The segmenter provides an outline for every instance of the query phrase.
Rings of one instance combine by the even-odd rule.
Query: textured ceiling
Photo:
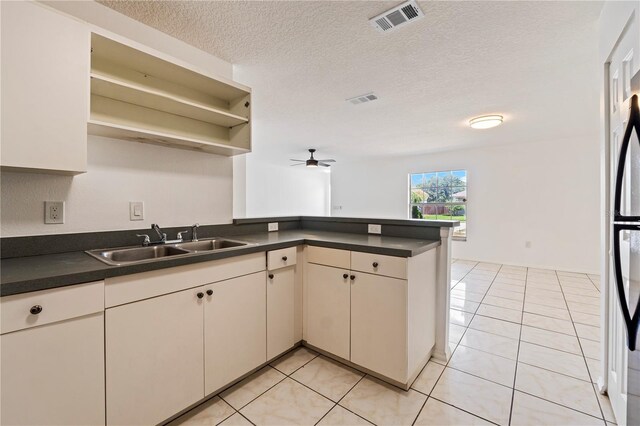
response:
[[[367,20],[399,3],[370,1],[196,1],[100,1],[107,6],[234,64],[235,79],[253,88],[253,111],[254,151],[275,157],[301,156],[307,147],[319,148],[319,157],[343,158],[367,155],[407,155],[476,146],[556,140],[577,136],[597,140],[598,103],[597,20],[602,2],[418,2],[427,17],[388,34],[379,34]],[[498,112],[506,116],[504,126],[484,131],[472,130],[465,124],[472,116]],[[379,101],[353,106],[344,99],[372,91],[379,96]]]

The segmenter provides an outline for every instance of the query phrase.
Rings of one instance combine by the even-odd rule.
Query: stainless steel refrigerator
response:
[[[614,272],[613,276],[623,321],[626,334],[626,360],[626,396],[627,400],[626,421],[627,425],[640,425],[640,343],[638,333],[640,325],[640,108],[638,95],[633,95],[630,100],[628,117],[619,149],[615,173],[614,200],[612,227],[612,251]]]

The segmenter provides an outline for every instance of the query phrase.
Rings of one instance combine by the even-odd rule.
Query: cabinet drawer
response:
[[[403,279],[407,279],[407,258],[389,256],[358,252],[351,252],[351,269],[357,271]]]
[[[267,268],[272,271],[281,268],[289,266],[295,265],[297,261],[296,256],[296,247],[291,247],[283,249],[270,251],[267,254]]]
[[[312,246],[307,246],[307,258],[308,262],[341,268],[350,269],[350,251]]]
[[[14,331],[65,320],[103,311],[104,307],[104,281],[95,282],[4,297],[0,301],[0,313],[1,323],[0,330],[2,334]],[[41,312],[32,314],[31,309],[40,306]]]

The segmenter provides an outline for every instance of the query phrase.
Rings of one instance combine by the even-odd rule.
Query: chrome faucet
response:
[[[144,247],[149,246],[151,242],[150,239],[149,235],[145,234],[136,234],[137,237],[143,237],[144,239],[142,243],[142,244]]]
[[[161,228],[156,224],[152,224],[151,227],[152,230],[156,232],[156,233],[160,239],[159,243],[166,243],[166,239],[167,239],[166,233],[162,232]]]
[[[197,223],[193,225],[192,226],[192,241],[194,242],[198,241],[197,233],[197,229],[200,225]]]

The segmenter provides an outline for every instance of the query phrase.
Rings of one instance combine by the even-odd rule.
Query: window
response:
[[[437,220],[457,220],[461,222],[461,227],[454,228],[453,239],[466,239],[467,201],[467,174],[466,170],[447,171],[410,174],[410,217],[414,219]]]

